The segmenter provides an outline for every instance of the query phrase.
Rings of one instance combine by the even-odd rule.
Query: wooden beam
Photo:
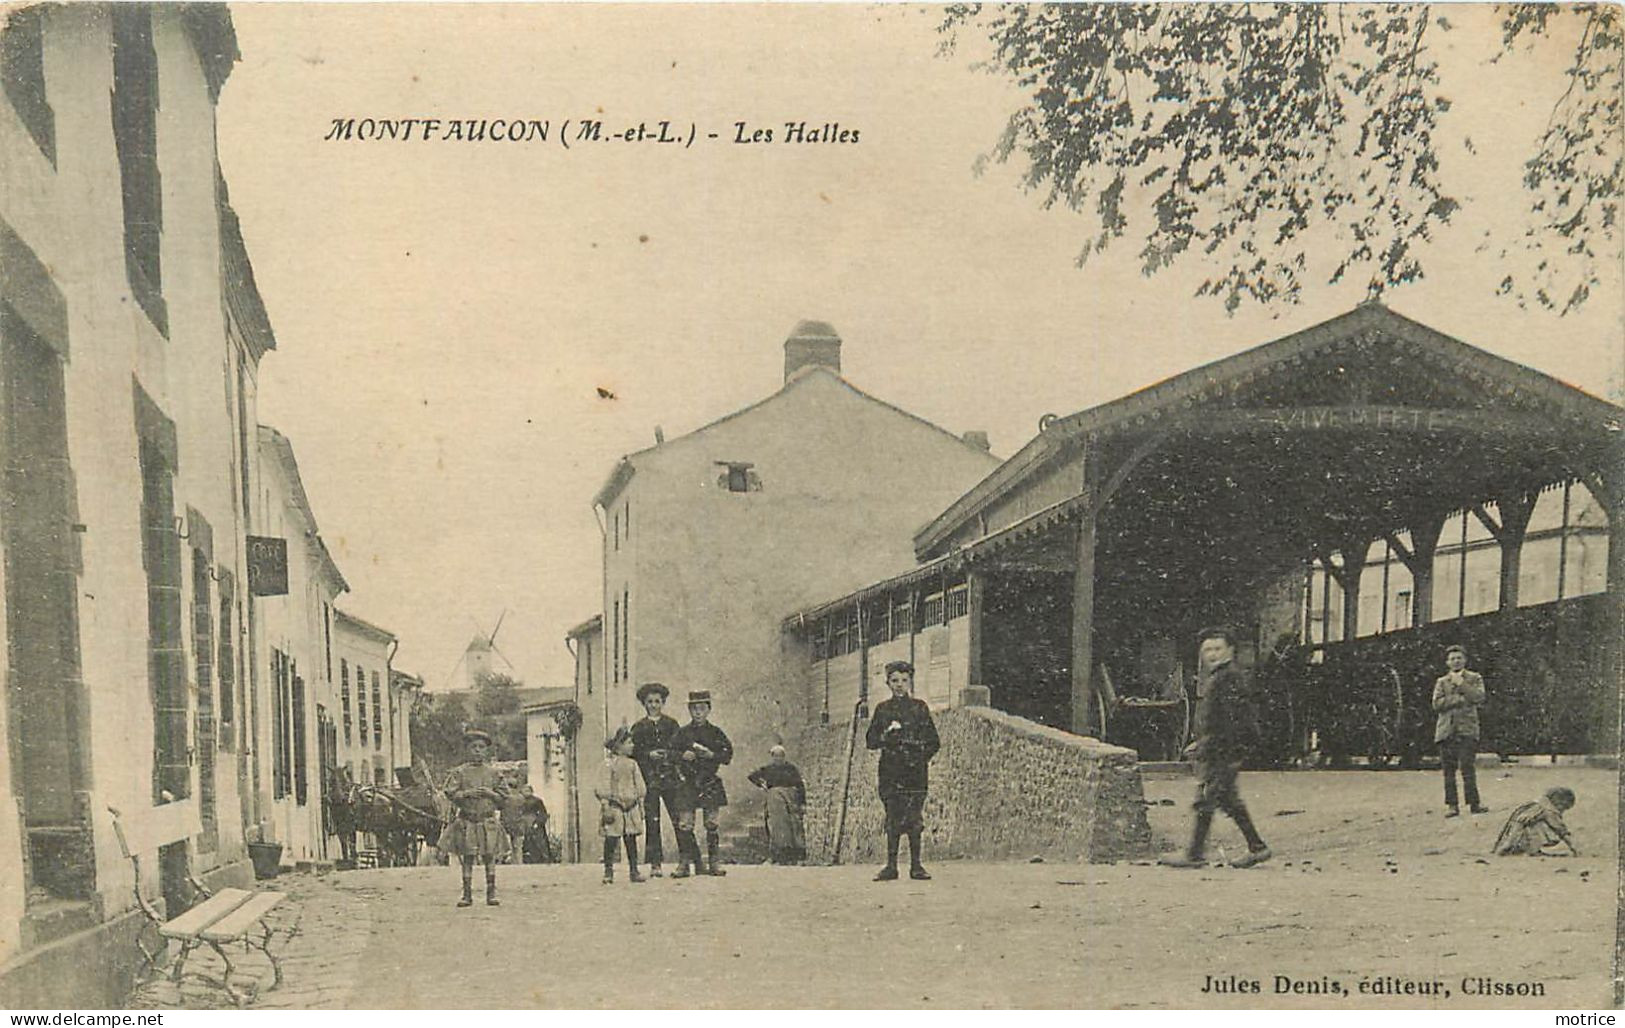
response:
[[[1206,436],[1257,432],[1290,434],[1358,432],[1431,436],[1463,436],[1552,438],[1563,434],[1563,428],[1549,417],[1515,411],[1455,407],[1429,408],[1364,405],[1269,408],[1236,408],[1185,413],[1163,421],[1169,431]]]
[[[1506,494],[1496,499],[1502,528],[1496,535],[1501,551],[1499,610],[1514,611],[1518,604],[1522,546],[1538,496],[1536,492]],[[1481,511],[1481,507],[1475,506],[1475,513]],[[1487,520],[1481,513],[1480,520]]]
[[[1428,624],[1432,620],[1433,580],[1433,568],[1436,549],[1447,515],[1446,511],[1436,509],[1416,511],[1408,520],[1412,543],[1410,559],[1405,561],[1413,576],[1412,611],[1412,623],[1414,628]]]
[[[985,686],[983,667],[983,640],[984,586],[986,573],[970,569],[967,573],[967,615],[968,619],[967,668],[967,686]]]
[[[1503,526],[1492,518],[1482,504],[1474,504],[1470,509],[1472,514],[1480,521],[1497,541],[1502,541],[1506,531]]]
[[[1076,546],[1077,557],[1073,591],[1071,654],[1072,661],[1071,724],[1073,732],[1086,735],[1097,729],[1092,678],[1096,543],[1096,512],[1091,509],[1085,511],[1078,524]]]
[[[1350,642],[1358,635],[1359,595],[1361,578],[1364,570],[1364,549],[1358,559],[1351,560],[1345,553],[1345,565],[1339,583],[1343,590],[1343,639]]]

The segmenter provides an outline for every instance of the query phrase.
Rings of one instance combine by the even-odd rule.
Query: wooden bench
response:
[[[141,854],[156,852],[159,847],[182,841],[202,830],[195,804],[180,802],[158,806],[140,816],[127,820],[116,808],[108,807],[123,856],[130,860],[135,874],[134,890],[137,906],[166,945],[149,949],[138,934],[136,943],[149,969],[160,973],[159,959],[169,940],[176,941],[180,948],[168,973],[173,980],[181,981],[188,955],[200,945],[208,945],[220,956],[226,967],[218,983],[237,1006],[251,998],[238,990],[231,980],[236,968],[223,946],[240,941],[246,949],[258,948],[270,962],[273,973],[272,989],[282,982],[280,963],[270,947],[274,931],[265,917],[286,898],[284,893],[227,888],[213,894],[190,873],[187,881],[203,899],[177,917],[166,920],[141,893]],[[207,975],[194,974],[198,978],[213,982]]]

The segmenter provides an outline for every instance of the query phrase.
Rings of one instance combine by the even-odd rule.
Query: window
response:
[[[273,798],[282,800],[292,791],[292,754],[291,735],[292,731],[290,659],[279,650],[273,649],[271,656],[271,673],[274,693],[272,710],[273,748],[272,756]]]
[[[341,657],[340,664],[341,698],[341,711],[344,739],[346,745],[352,744],[352,702],[350,688],[350,678],[348,661]]]
[[[6,21],[0,35],[0,84],[22,123],[44,156],[55,166],[54,113],[47,100],[43,67],[43,20],[47,9],[41,4],[14,12]]]
[[[160,333],[168,337],[167,311],[162,294],[161,266],[162,192],[157,156],[158,69],[152,38],[151,10],[147,5],[121,4],[111,6],[113,33],[113,61],[112,120],[122,188],[126,272],[133,295]]]
[[[947,620],[951,621],[964,616],[968,613],[968,585],[959,585],[950,590],[947,595]]]
[[[217,670],[219,685],[219,719],[221,726],[221,743],[223,748],[231,749],[233,741],[231,728],[236,716],[236,698],[237,680],[235,663],[234,578],[230,572],[222,569],[219,573],[219,626]]]
[[[332,647],[331,638],[332,610],[330,604],[323,602],[323,626],[326,679],[330,683],[332,679]]]
[[[625,502],[623,510],[623,527],[624,537],[629,540],[631,523],[630,512],[630,505],[629,500]]]
[[[925,597],[923,604],[923,622],[925,627],[929,627],[943,624],[944,604],[943,594],[939,593]]]
[[[371,674],[373,710],[373,718],[372,722],[374,743],[375,748],[382,749],[382,706],[380,681],[378,672],[374,670]]]
[[[630,679],[630,658],[629,654],[630,646],[630,608],[629,587],[623,587],[623,594],[621,602],[621,615],[622,635],[621,658],[622,662],[621,673],[621,679],[625,681]]]
[[[614,551],[619,551],[621,535],[620,532],[620,512],[618,511],[612,515],[612,527],[613,547]]]
[[[149,671],[154,733],[153,762],[153,802],[162,804],[164,793],[177,800],[190,795],[190,715],[183,633],[185,618],[182,597],[184,558],[174,516],[173,480],[176,450],[173,424],[138,386],[135,395],[137,432],[142,480],[141,519],[149,619]],[[8,577],[16,573],[8,567]]]
[[[358,663],[355,667],[355,678],[357,702],[357,733],[360,744],[364,745],[366,737],[368,720],[367,715],[367,705],[365,672]]]
[[[761,490],[760,478],[753,469],[754,465],[748,462],[716,461],[717,465],[724,469],[718,480],[718,486],[732,493],[742,493]]]
[[[195,754],[198,766],[198,796],[202,832],[199,848],[206,853],[217,847],[217,823],[215,797],[215,764],[217,727],[215,723],[214,634],[209,557],[201,548],[192,548],[192,608],[193,652],[197,695],[195,715]],[[199,527],[195,518],[190,518],[192,534],[197,534]]]
[[[307,736],[305,721],[305,680],[293,672],[292,677],[291,715],[293,727],[293,781],[296,803],[301,806],[308,805],[308,769]],[[296,672],[296,663],[293,668]]]
[[[612,604],[612,622],[611,626],[612,654],[611,668],[612,676],[612,683],[618,683],[620,679],[620,628],[621,620],[619,599],[613,599]]]
[[[895,605],[892,614],[890,639],[896,639],[912,632],[912,624],[913,612],[911,600],[904,600]]]

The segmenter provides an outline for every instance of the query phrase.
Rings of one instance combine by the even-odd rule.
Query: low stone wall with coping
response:
[[[986,707],[970,705],[934,714],[943,747],[931,765],[931,787],[925,811],[925,859],[960,858],[1106,862],[1151,857],[1153,849],[1135,751],[1056,729]],[[848,740],[855,727],[849,723],[808,728],[792,758],[802,769],[808,788],[806,824],[809,861],[829,864],[834,858]],[[878,753],[863,746],[868,721],[858,721],[841,856],[842,863],[874,863],[884,860],[883,809],[877,793]]]

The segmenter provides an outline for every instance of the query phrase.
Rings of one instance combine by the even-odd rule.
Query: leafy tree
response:
[[[432,766],[441,772],[464,761],[463,733],[469,720],[469,713],[462,693],[422,693],[409,716],[409,727],[413,752],[420,755]]]
[[[1009,75],[1030,95],[982,161],[1019,162],[1026,189],[1042,193],[1044,202],[1092,215],[1096,228],[1079,255],[1080,265],[1131,231],[1145,240],[1139,255],[1144,275],[1154,274],[1194,252],[1229,267],[1202,283],[1197,294],[1220,297],[1231,312],[1244,300],[1297,302],[1306,279],[1325,273],[1329,283],[1363,273],[1371,296],[1424,275],[1420,251],[1462,206],[1441,175],[1440,150],[1450,104],[1428,44],[1453,26],[1427,6],[1149,4],[1016,6],[953,5],[943,19],[944,50],[951,53],[964,29],[987,35],[993,47],[986,69]],[[1613,6],[1517,4],[1501,8],[1497,59],[1517,46],[1551,45],[1581,22],[1564,92],[1524,168],[1532,226],[1518,239],[1500,242],[1503,257],[1528,248],[1538,264],[1501,282],[1501,293],[1565,313],[1585,302],[1603,264],[1614,260],[1620,164],[1620,19]],[[1310,258],[1331,246],[1333,257],[1322,270]]]
[[[466,729],[477,728],[492,736],[492,758],[501,762],[526,759],[526,727],[517,692],[522,684],[506,675],[491,675],[481,683],[481,687],[472,697],[472,711],[468,694],[461,692],[423,694],[409,717],[413,749],[441,772],[468,760],[464,736]]]
[[[490,716],[519,713],[521,708],[518,692],[523,686],[522,682],[507,674],[496,672],[486,672],[480,676],[475,685],[475,712],[483,716]]]

